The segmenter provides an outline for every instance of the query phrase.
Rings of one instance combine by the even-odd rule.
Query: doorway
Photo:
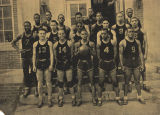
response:
[[[108,18],[111,26],[114,24],[115,24],[116,18],[115,3],[114,3],[110,5],[108,5],[108,2],[111,0],[91,0],[91,4],[94,12],[97,13],[98,12],[102,12],[103,17],[106,18],[104,17]]]

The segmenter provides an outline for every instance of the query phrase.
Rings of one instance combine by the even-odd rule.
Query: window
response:
[[[13,37],[13,33],[12,18],[12,12],[11,1],[9,0],[0,0],[0,42],[8,42],[12,41]]]
[[[76,12],[81,12],[83,17],[86,17],[87,15],[87,7],[85,3],[81,3],[79,4],[70,4],[71,18],[71,25],[75,24],[75,16]]]

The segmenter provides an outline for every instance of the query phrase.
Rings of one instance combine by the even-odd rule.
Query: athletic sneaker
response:
[[[97,104],[97,100],[94,96],[92,99],[93,106],[96,106]]]
[[[102,100],[98,100],[97,105],[98,106],[102,106]]]
[[[29,95],[30,91],[29,88],[25,88],[24,90],[23,97],[25,98]]]
[[[62,107],[63,105],[63,99],[59,99],[58,102],[58,107]]]
[[[72,106],[76,106],[76,99],[74,97],[72,100]]]
[[[53,105],[53,103],[51,99],[48,99],[48,107],[52,107]]]
[[[129,98],[125,97],[123,99],[123,105],[127,105],[128,103],[128,99]]]
[[[40,108],[43,106],[43,102],[44,101],[40,100],[39,99],[37,107]]]

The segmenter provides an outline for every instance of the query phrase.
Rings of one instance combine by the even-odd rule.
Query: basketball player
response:
[[[107,18],[104,18],[102,22],[102,30],[105,29],[107,31],[111,38],[112,39],[115,41],[117,41],[116,36],[116,34],[114,30],[110,29],[110,24]],[[103,31],[100,30],[97,34],[97,44],[101,43],[101,38],[102,40],[101,33]],[[109,76],[107,79],[110,84],[111,80]],[[105,90],[104,87],[103,90]],[[98,61],[97,60],[97,62],[98,62]]]
[[[38,31],[41,26],[40,21],[40,15],[37,13],[35,13],[34,16],[34,20],[35,24],[33,26],[32,30],[33,36],[35,39],[35,41],[38,41]]]
[[[145,102],[143,98],[142,97],[141,93],[140,78],[140,70],[143,70],[144,66],[143,54],[142,54],[140,41],[135,39],[134,36],[134,31],[131,27],[127,29],[126,34],[126,35],[125,39],[120,42],[119,52],[120,60],[121,67],[124,72],[125,83],[124,88],[124,94],[123,103],[124,105],[128,104],[127,93],[128,95],[128,88],[129,82],[133,74],[134,78],[134,81],[136,86],[137,92],[137,98],[140,103],[145,104]],[[140,58],[140,62],[139,60]]]
[[[102,29],[101,32],[101,38],[102,36],[101,43],[100,41],[97,45],[97,54],[99,61],[99,80],[98,85],[99,83],[98,88],[98,106],[101,106],[102,104],[102,88],[104,83],[105,75],[106,74],[108,74],[109,77],[111,77],[112,83],[113,84],[116,95],[116,98],[115,99],[119,105],[122,105],[122,103],[120,99],[119,94],[118,82],[116,76],[116,67],[115,62],[117,50],[116,44],[116,40],[115,39],[111,39],[111,37],[108,33],[106,29]]]
[[[118,68],[119,64],[119,51],[118,48],[119,50],[119,45],[120,41],[124,39],[125,37],[125,33],[126,29],[130,26],[127,24],[125,24],[124,15],[122,12],[118,12],[120,13],[117,13],[116,18],[116,24],[112,26],[112,29],[116,32],[117,44],[117,52],[116,65]]]
[[[73,49],[72,42],[67,40],[65,32],[65,30],[62,30],[62,29],[58,31],[59,41],[58,41],[54,44],[53,49],[56,60],[56,65],[58,80],[59,91],[58,102],[58,106],[61,107],[63,106],[63,91],[64,79],[64,75],[66,75],[67,80],[67,84],[69,88],[72,95],[72,106],[75,106],[76,104],[75,96],[74,91],[72,80],[72,57]]]
[[[61,29],[65,30],[66,36],[69,41],[70,37],[69,39],[70,35],[69,37],[70,33],[70,28],[68,26],[64,25],[65,19],[64,15],[63,14],[59,14],[58,17],[58,29],[60,30]]]
[[[34,39],[33,38],[31,30],[31,23],[29,21],[25,21],[24,24],[24,29],[25,31],[15,39],[11,42],[12,46],[20,53],[21,53],[22,63],[23,68],[23,72],[24,78],[23,77],[24,87],[24,91],[23,96],[26,97],[27,97],[30,91],[31,83],[31,79],[30,75],[32,72],[32,51]],[[18,42],[21,41],[20,44],[22,47],[22,49],[18,47],[16,43]]]
[[[74,25],[72,25],[71,31],[70,35],[72,39],[75,35],[77,31],[76,24],[76,23],[81,22],[83,24],[83,28],[84,30],[85,28],[90,36],[89,25],[84,24],[83,20],[82,13],[78,12],[75,14],[75,21],[76,21]]]
[[[47,27],[47,32],[50,32],[51,30],[50,26],[50,22],[52,19],[52,13],[50,11],[46,11],[45,15],[46,17],[46,22],[45,20],[42,24],[43,27],[43,25]]]
[[[48,95],[48,107],[52,107],[53,104],[51,98],[52,100],[52,89],[51,76],[51,72],[53,69],[53,47],[52,42],[48,41],[46,38],[46,30],[42,28],[40,28],[39,31],[38,36],[39,34],[39,40],[33,44],[33,69],[36,73],[38,82],[38,91],[39,97],[37,98],[39,98],[37,107],[40,108],[43,106],[43,81],[45,78],[47,87]]]
[[[51,20],[50,23],[51,32],[48,32],[46,36],[48,40],[52,42],[53,44],[59,40],[58,37],[58,24],[56,20]]]
[[[94,42],[96,45],[97,43],[97,33],[104,27],[102,25],[103,17],[101,12],[97,12],[96,15],[96,23],[92,25],[91,30],[91,35],[90,40]]]
[[[126,11],[127,17],[125,21],[125,23],[130,25],[131,23],[131,19],[133,15],[133,9],[132,8],[128,8]]]
[[[81,88],[83,76],[83,73],[87,73],[89,77],[91,85],[92,93],[92,99],[93,105],[96,105],[95,92],[95,87],[93,77],[93,58],[96,54],[95,47],[94,43],[90,41],[89,40],[88,32],[86,30],[82,30],[81,32],[81,36],[82,40],[78,41],[80,42],[75,43],[75,54],[78,58],[77,72],[78,80],[77,99],[78,97],[77,102],[77,106],[80,106],[82,102],[81,97]]]
[[[79,22],[78,22],[76,25],[77,32],[76,33],[74,37],[75,38],[72,38],[73,43],[75,43],[81,40],[81,32],[83,29],[83,23]]]
[[[150,91],[150,87],[148,85],[148,81],[146,79],[146,71],[145,62],[147,59],[148,50],[148,46],[146,32],[144,32],[144,29],[143,31],[141,27],[140,20],[138,18],[134,17],[131,19],[131,24],[134,30],[134,35],[135,39],[139,40],[141,44],[142,53],[144,58],[144,70],[141,72],[143,81],[143,89],[147,91]]]

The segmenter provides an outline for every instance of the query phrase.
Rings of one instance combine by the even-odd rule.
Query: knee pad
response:
[[[59,88],[63,88],[64,83],[59,81],[58,80],[58,84]]]
[[[73,81],[69,81],[68,80],[67,85],[69,88],[73,87]]]

